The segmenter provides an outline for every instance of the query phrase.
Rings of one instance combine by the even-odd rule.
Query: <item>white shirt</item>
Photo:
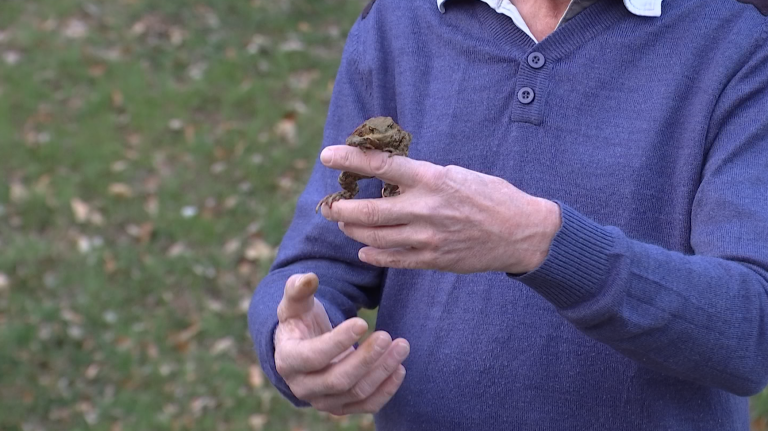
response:
[[[480,0],[490,6],[499,13],[503,14],[511,18],[518,28],[525,32],[534,42],[539,43],[532,33],[517,9],[510,0]],[[623,0],[626,7],[629,11],[638,16],[657,17],[661,15],[661,6],[662,0]],[[443,13],[445,13],[444,4],[447,0],[437,0],[438,9]],[[572,0],[568,9],[574,6],[574,1]],[[564,17],[568,15],[567,11]],[[562,19],[558,26],[562,23]]]

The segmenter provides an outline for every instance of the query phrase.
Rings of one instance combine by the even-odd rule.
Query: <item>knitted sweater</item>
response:
[[[732,0],[665,0],[661,18],[633,16],[619,0],[599,0],[537,44],[507,18],[477,0],[451,0],[441,15],[433,0],[380,0],[352,27],[336,80],[322,145],[340,145],[351,131],[370,116],[391,116],[414,136],[409,157],[443,165],[455,165],[503,178],[529,194],[559,202],[564,221],[542,266],[520,277],[496,272],[461,275],[445,272],[375,268],[356,258],[361,246],[313,210],[320,199],[338,189],[337,173],[317,162],[271,270],[256,289],[249,313],[249,327],[265,374],[288,399],[302,407],[275,370],[273,336],[285,281],[293,273],[315,272],[321,281],[318,296],[335,324],[354,316],[360,308],[379,308],[376,328],[410,341],[407,375],[400,390],[375,417],[377,430],[748,430],[748,396],[762,390],[768,377],[768,24],[755,7]],[[380,196],[380,180],[361,181],[361,197]],[[534,51],[543,62],[527,60]]]

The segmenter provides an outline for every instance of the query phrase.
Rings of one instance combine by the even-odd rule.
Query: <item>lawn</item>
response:
[[[334,76],[348,30],[364,5],[362,0],[201,0],[194,2],[179,0],[0,0],[0,336],[0,430],[373,430],[371,416],[337,418],[294,408],[281,399],[259,371],[246,328],[246,310],[253,289],[268,268],[319,147]],[[755,413],[768,414],[768,402],[755,398]],[[762,419],[756,416],[755,429],[762,429]]]

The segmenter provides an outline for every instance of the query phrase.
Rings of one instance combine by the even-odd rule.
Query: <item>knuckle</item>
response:
[[[283,377],[285,378],[290,372],[290,367],[286,364],[285,360],[280,357],[276,355],[275,360],[276,371]]]
[[[380,213],[377,206],[372,202],[366,202],[361,209],[361,216],[365,224],[372,225],[378,225],[380,218]]]
[[[380,157],[368,157],[369,165],[370,169],[373,174],[378,175],[384,174],[389,171],[391,165],[394,158],[389,157],[386,155],[380,155]]]
[[[337,375],[329,378],[326,384],[326,389],[331,393],[340,393],[348,391],[352,385],[348,378],[343,376]]]
[[[360,401],[365,399],[371,394],[370,387],[368,384],[361,382],[356,385],[351,389],[350,388],[349,394],[352,399],[356,401]]]

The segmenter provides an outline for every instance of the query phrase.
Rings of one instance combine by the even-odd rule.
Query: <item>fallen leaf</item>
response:
[[[267,423],[269,419],[268,415],[260,414],[254,414],[249,417],[248,422],[252,430],[257,431],[261,431]]]
[[[10,286],[10,281],[9,277],[5,274],[1,272],[0,273],[0,292],[8,291]]]
[[[190,409],[194,416],[199,417],[205,409],[214,408],[217,404],[216,400],[211,397],[204,396],[202,397],[198,397],[192,400],[190,404]]]
[[[85,376],[87,380],[93,380],[98,374],[100,370],[100,366],[98,364],[94,363],[90,365],[89,366],[85,372]]]
[[[123,183],[113,183],[108,186],[108,191],[110,195],[121,198],[129,198],[133,197],[134,193],[132,188],[128,185]]]
[[[275,125],[274,130],[275,134],[279,137],[283,139],[288,143],[294,145],[297,143],[297,133],[295,116],[292,114],[287,115]]]
[[[121,91],[117,89],[113,89],[111,93],[111,97],[112,105],[115,108],[121,108],[123,107],[124,99],[123,95]]]
[[[25,185],[18,180],[11,180],[10,185],[10,198],[11,202],[17,203],[21,202],[25,200],[29,197],[29,192]]]
[[[251,365],[249,368],[249,382],[252,388],[261,388],[264,384],[264,377],[262,372],[259,366],[255,365]]]
[[[197,215],[198,211],[198,209],[194,206],[186,206],[182,208],[180,213],[183,218],[191,218]]]
[[[224,254],[228,255],[232,255],[236,253],[240,250],[241,244],[241,242],[239,238],[233,238],[225,243],[223,250]]]
[[[10,66],[14,66],[14,65],[18,64],[21,59],[21,54],[17,51],[7,51],[3,53],[3,59],[6,64]]]
[[[67,38],[74,39],[82,39],[88,35],[88,26],[84,21],[74,18],[67,21],[62,29],[62,35]]]
[[[154,230],[154,226],[152,222],[146,222],[140,225],[130,224],[126,227],[126,232],[133,237],[139,240],[140,244],[145,244],[149,242],[151,238],[152,234]]]
[[[154,217],[158,214],[159,210],[159,201],[157,196],[153,195],[148,196],[144,204],[144,209],[150,216]]]
[[[274,248],[272,247],[262,239],[256,238],[249,243],[245,250],[244,255],[245,258],[250,261],[262,261],[271,259],[274,255]]]
[[[116,261],[113,255],[109,252],[105,252],[103,258],[104,261],[103,266],[104,271],[108,275],[112,274],[116,271],[117,267]]]
[[[169,129],[173,131],[178,131],[182,130],[184,126],[184,122],[182,120],[174,118],[174,119],[169,120],[168,125]]]
[[[77,197],[70,200],[70,204],[73,214],[77,223],[85,223],[89,218],[91,210],[89,205]]]
[[[77,313],[67,308],[63,308],[60,314],[63,320],[70,323],[80,324],[83,320],[83,317]]]
[[[118,173],[124,171],[128,168],[128,162],[124,160],[118,160],[111,164],[110,169],[113,172]]]
[[[226,352],[232,352],[235,347],[235,341],[233,337],[226,337],[216,341],[213,345],[210,350],[210,355],[216,356]]]
[[[191,340],[199,333],[201,329],[200,324],[197,322],[184,330],[177,333],[170,335],[170,342],[178,347],[187,344]]]
[[[178,243],[175,243],[167,250],[166,255],[169,257],[177,257],[187,252],[187,248],[185,244],[181,242],[176,242]]]
[[[104,64],[95,64],[91,66],[90,66],[88,70],[89,75],[92,77],[96,78],[100,77],[104,75],[108,67]]]

